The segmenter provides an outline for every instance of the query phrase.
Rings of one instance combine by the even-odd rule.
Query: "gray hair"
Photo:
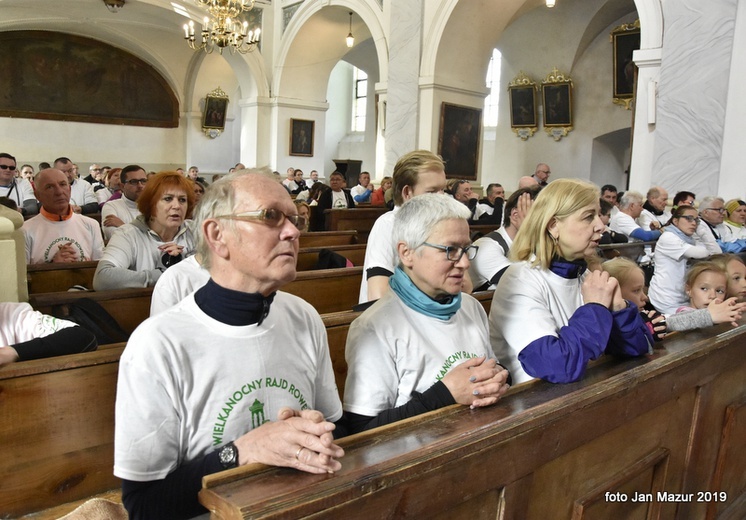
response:
[[[622,197],[619,202],[620,209],[627,209],[633,203],[643,204],[643,197],[641,193],[634,191],[626,191]]]
[[[698,207],[700,212],[707,209],[712,208],[713,202],[717,200],[724,203],[725,202],[723,198],[716,196],[709,195],[702,198],[699,203]]]
[[[467,220],[471,215],[469,209],[462,203],[445,194],[428,193],[414,197],[403,204],[397,212],[394,220],[393,233],[395,243],[404,242],[410,249],[415,249],[421,246],[428,238],[437,224],[444,220],[455,219]]]
[[[202,225],[205,220],[218,216],[232,214],[235,209],[236,181],[251,175],[258,175],[274,181],[274,176],[268,168],[257,168],[253,169],[242,169],[226,175],[210,185],[195,209],[193,220],[193,231],[196,237],[196,251],[199,256],[202,267],[209,270],[211,266],[211,251],[202,231]],[[230,229],[234,229],[234,220],[225,220],[222,225]]]

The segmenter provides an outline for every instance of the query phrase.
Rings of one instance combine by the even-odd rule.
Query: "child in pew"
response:
[[[740,318],[741,306],[735,304],[734,299],[713,301],[704,307],[696,307],[665,316],[653,309],[647,308],[648,299],[645,293],[643,270],[633,262],[625,258],[616,258],[602,264],[602,268],[618,280],[623,298],[636,305],[656,341],[660,341],[669,332],[689,330],[710,326],[720,323],[731,322]]]
[[[46,315],[34,310],[28,303],[0,302],[0,367],[16,362],[91,351],[96,350],[97,344],[95,335],[72,322]]]
[[[713,255],[709,260],[716,263],[721,269],[727,273],[728,279],[728,284],[726,298],[736,297],[739,302],[746,302],[746,265],[740,255],[732,254],[727,254]]]

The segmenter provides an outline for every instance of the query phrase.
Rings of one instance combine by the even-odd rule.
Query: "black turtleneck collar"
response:
[[[247,293],[224,288],[210,279],[205,286],[196,291],[194,298],[198,307],[210,317],[222,323],[233,326],[243,326],[255,324],[260,325],[269,313],[276,291],[266,297],[258,293]]]
[[[645,209],[657,216],[659,216],[663,215],[663,211],[658,210],[655,208],[646,200],[644,204],[643,205],[643,209]]]
[[[554,273],[566,279],[575,279],[580,277],[584,273],[587,268],[587,262],[583,259],[573,261],[567,260],[556,255],[552,260],[549,269]]]

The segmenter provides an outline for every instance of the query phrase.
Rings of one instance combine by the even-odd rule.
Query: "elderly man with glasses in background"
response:
[[[295,278],[299,236],[304,221],[284,187],[264,174],[244,172],[225,176],[209,187],[199,206],[195,220],[200,260],[211,276],[206,284],[174,307],[147,320],[134,331],[121,358],[117,393],[114,474],[123,479],[123,502],[132,518],[188,518],[208,512],[197,501],[203,475],[253,463],[289,467],[315,474],[332,473],[340,469],[343,450],[334,443],[335,423],[342,417],[342,408],[336,388],[323,321],[315,310],[300,298],[278,290]]]
[[[724,241],[722,237],[725,226],[723,223],[726,212],[723,199],[715,196],[707,196],[702,198],[699,206],[700,222],[695,233],[697,241],[701,242],[707,249],[710,255],[725,253],[737,253],[746,250],[746,240],[740,239],[730,242]]]

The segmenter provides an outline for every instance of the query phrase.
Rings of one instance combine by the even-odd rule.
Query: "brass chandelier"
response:
[[[221,54],[226,47],[233,53],[245,54],[254,50],[259,40],[261,29],[249,30],[247,21],[239,22],[238,17],[242,12],[251,10],[254,5],[254,0],[194,0],[200,6],[206,8],[212,18],[205,17],[201,33],[200,41],[196,40],[194,21],[184,25],[185,38],[190,48],[196,51],[204,50],[208,54],[213,52],[217,48]]]

